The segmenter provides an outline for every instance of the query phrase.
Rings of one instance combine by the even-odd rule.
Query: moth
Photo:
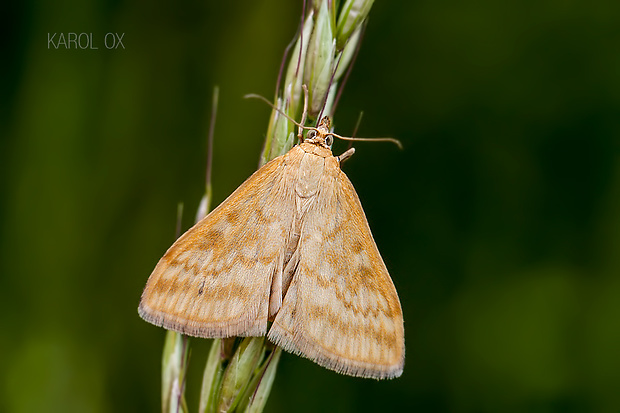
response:
[[[144,320],[167,329],[192,336],[210,338],[241,336],[264,336],[287,351],[307,358],[326,368],[348,375],[379,379],[399,377],[403,371],[405,351],[403,317],[398,295],[372,235],[359,199],[352,184],[340,167],[341,161],[353,153],[352,148],[339,157],[332,155],[331,148],[335,134],[331,132],[329,119],[324,117],[317,128],[311,128],[303,142],[284,155],[271,160],[252,175],[221,204],[179,238],[159,261],[149,278],[141,298],[139,313]]]

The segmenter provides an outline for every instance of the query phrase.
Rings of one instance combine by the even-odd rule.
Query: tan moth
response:
[[[146,321],[173,331],[197,337],[267,336],[270,341],[290,352],[301,355],[325,367],[344,374],[380,379],[401,376],[404,364],[404,332],[402,311],[397,293],[373,238],[359,199],[350,181],[340,168],[340,162],[353,153],[351,149],[339,157],[332,155],[331,146],[334,134],[330,132],[329,119],[325,117],[316,129],[312,127],[305,140],[287,153],[268,162],[251,176],[221,204],[179,238],[159,261],[148,280],[140,302],[139,313]]]

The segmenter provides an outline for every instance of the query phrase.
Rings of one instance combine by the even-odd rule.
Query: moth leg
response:
[[[350,157],[355,153],[355,148],[351,148],[349,149],[339,156],[338,157],[339,162],[341,163],[343,162]]]

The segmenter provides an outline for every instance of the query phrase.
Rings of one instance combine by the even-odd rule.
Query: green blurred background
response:
[[[343,166],[357,189],[379,247],[399,292],[405,314],[407,357],[403,377],[385,383],[342,376],[287,353],[282,360],[267,412],[363,411],[478,412],[620,412],[620,3],[614,0],[589,2],[565,0],[449,1],[376,1],[359,56],[335,118],[337,133],[350,134],[361,109],[364,117],[359,136],[397,136],[406,148],[402,152],[387,144],[359,143],[354,157]],[[214,160],[214,197],[218,204],[255,170],[270,111],[263,103],[241,99],[246,92],[272,96],[283,50],[294,35],[300,15],[301,1],[27,1],[4,5],[2,47],[0,173],[0,412],[159,412],[159,370],[164,331],[140,320],[136,311],[141,291],[154,265],[173,240],[177,202],[185,202],[184,229],[190,225],[204,187],[205,144],[212,87],[221,87]],[[195,412],[199,379],[208,347],[206,340],[192,339],[188,401]],[[48,49],[48,33],[91,33],[98,50]],[[107,50],[102,43],[107,32],[123,34],[124,49]],[[335,153],[344,151],[346,144],[336,143]]]

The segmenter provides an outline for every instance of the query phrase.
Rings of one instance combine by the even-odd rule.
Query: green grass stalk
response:
[[[314,126],[323,115],[333,116],[339,93],[339,81],[345,81],[359,46],[362,31],[373,0],[349,0],[342,2],[331,0],[315,0],[304,6],[301,26],[288,60],[288,64],[284,72],[279,75],[274,104],[279,110],[272,110],[268,125],[265,144],[260,159],[260,165],[286,153],[297,142],[297,132],[294,125],[282,115],[280,111],[295,119],[301,119],[304,106],[303,84],[308,87],[308,108],[303,117],[305,124]],[[214,339],[204,370],[198,413],[226,412],[262,412],[274,381],[281,350],[261,337]],[[187,342],[176,333],[169,332],[166,342],[174,343],[164,347],[164,370],[170,376],[163,379],[162,399],[164,403],[164,412],[186,412],[187,408],[183,392],[186,363],[179,360],[187,360]],[[210,172],[207,172],[207,190],[198,215],[203,217],[208,210],[211,189]],[[180,403],[174,403],[171,396],[176,395]],[[178,386],[181,392],[173,393]]]

